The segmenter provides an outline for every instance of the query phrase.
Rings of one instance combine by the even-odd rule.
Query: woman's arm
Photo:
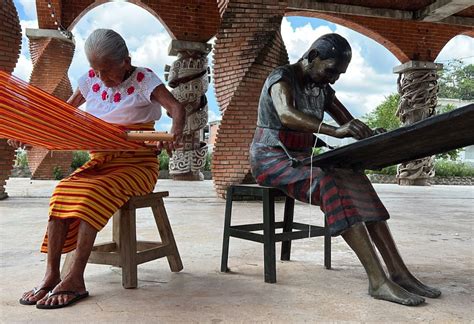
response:
[[[151,95],[153,99],[157,101],[168,113],[172,119],[172,127],[170,132],[175,135],[175,141],[180,142],[183,133],[185,121],[185,110],[181,103],[177,100],[165,86],[166,85],[161,84],[153,90]]]
[[[351,137],[359,139],[371,136],[373,132],[366,125],[357,119],[353,119],[339,127],[335,127],[324,123],[315,117],[309,116],[296,109],[294,102],[293,94],[290,86],[286,81],[281,81],[271,86],[270,93],[278,115],[282,124],[291,129],[300,131],[324,134],[338,138]]]
[[[80,88],[77,88],[67,101],[67,103],[77,108],[78,107],[87,101],[85,99],[82,95],[79,89]]]

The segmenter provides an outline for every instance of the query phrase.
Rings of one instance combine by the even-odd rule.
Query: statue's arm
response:
[[[349,122],[354,119],[354,118],[345,106],[340,102],[336,96],[334,96],[334,99],[332,103],[326,110],[326,111],[339,125],[343,125]]]
[[[318,133],[317,132],[335,137],[339,137],[337,133],[337,128],[333,126],[325,124],[320,120],[312,116],[309,116],[296,109],[294,105],[294,99],[291,86],[286,81],[281,81],[276,83],[271,87],[270,92],[276,111],[282,124],[291,129],[306,132]]]
[[[372,135],[372,130],[359,120],[352,118],[351,114],[345,115],[345,119],[351,117],[351,120],[338,127],[331,126],[312,116],[307,115],[296,109],[294,105],[294,99],[291,86],[286,81],[280,81],[271,87],[270,92],[276,111],[283,125],[291,129],[300,131],[324,134],[338,138],[351,137],[358,139],[366,138]]]

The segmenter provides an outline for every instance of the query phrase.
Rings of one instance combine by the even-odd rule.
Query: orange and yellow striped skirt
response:
[[[60,181],[56,187],[50,201],[49,218],[71,219],[67,234],[66,240],[62,249],[62,253],[70,252],[76,248],[80,221],[85,221],[99,232],[117,210],[133,196],[144,195],[152,192],[158,178],[159,163],[155,151],[128,151],[126,152],[91,152],[91,159],[68,177]],[[41,248],[41,252],[47,253],[48,245],[48,236],[46,232]]]

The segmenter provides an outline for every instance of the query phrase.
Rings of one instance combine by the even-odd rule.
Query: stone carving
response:
[[[438,77],[437,72],[441,65],[430,62],[425,62],[411,61],[393,69],[400,75],[397,81],[400,98],[400,102],[396,114],[400,119],[403,125],[409,125],[434,115],[437,102],[437,98],[438,86],[437,81]],[[398,165],[397,172],[397,180],[400,185],[429,185],[427,180],[434,176],[434,157],[427,157]]]
[[[177,60],[170,66],[165,66],[165,77],[168,82],[169,86],[173,88],[172,93],[178,101],[184,104],[186,112],[186,120],[183,135],[183,147],[177,150],[173,151],[173,155],[170,159],[169,168],[170,174],[174,180],[203,180],[203,176],[200,170],[204,167],[207,153],[207,146],[203,139],[203,128],[207,125],[208,119],[208,113],[207,100],[205,94],[208,89],[209,81],[209,70],[207,61],[208,47],[203,45],[204,50],[199,50],[195,43],[190,44],[194,46],[186,46],[188,42],[181,42],[177,47],[184,46],[185,48],[176,49],[177,55]]]

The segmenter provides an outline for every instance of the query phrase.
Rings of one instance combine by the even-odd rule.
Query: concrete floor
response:
[[[416,307],[408,307],[368,297],[366,275],[355,255],[340,238],[333,238],[332,259],[333,270],[324,270],[322,238],[300,240],[293,243],[292,261],[277,261],[277,284],[263,283],[263,245],[231,238],[229,263],[232,273],[219,272],[224,208],[224,200],[216,198],[211,181],[195,182],[175,182],[168,180],[159,180],[156,190],[170,190],[170,198],[166,198],[166,206],[184,265],[184,271],[172,274],[165,259],[158,260],[139,266],[139,289],[126,290],[121,287],[121,269],[102,265],[88,265],[86,272],[86,283],[91,296],[73,307],[57,310],[38,310],[33,306],[22,306],[17,302],[23,292],[33,287],[41,280],[45,265],[45,255],[37,252],[44,233],[49,197],[56,182],[13,178],[6,183],[10,198],[0,202],[0,321],[4,323],[27,322],[167,323],[274,322],[278,323],[347,321],[352,322],[470,322],[474,321],[473,298],[473,243],[474,187],[459,186],[405,187],[393,185],[374,185],[392,217],[389,222],[402,254],[410,269],[422,280],[441,289],[444,294],[438,299],[428,299],[426,304]],[[261,218],[260,202],[236,202],[234,212],[235,223],[258,222]],[[138,238],[152,240],[156,234],[151,212],[144,209],[137,215]],[[295,221],[322,224],[322,215],[318,207],[296,204]],[[107,241],[111,233],[108,226],[99,234],[98,241]],[[282,204],[276,208],[281,218]]]

